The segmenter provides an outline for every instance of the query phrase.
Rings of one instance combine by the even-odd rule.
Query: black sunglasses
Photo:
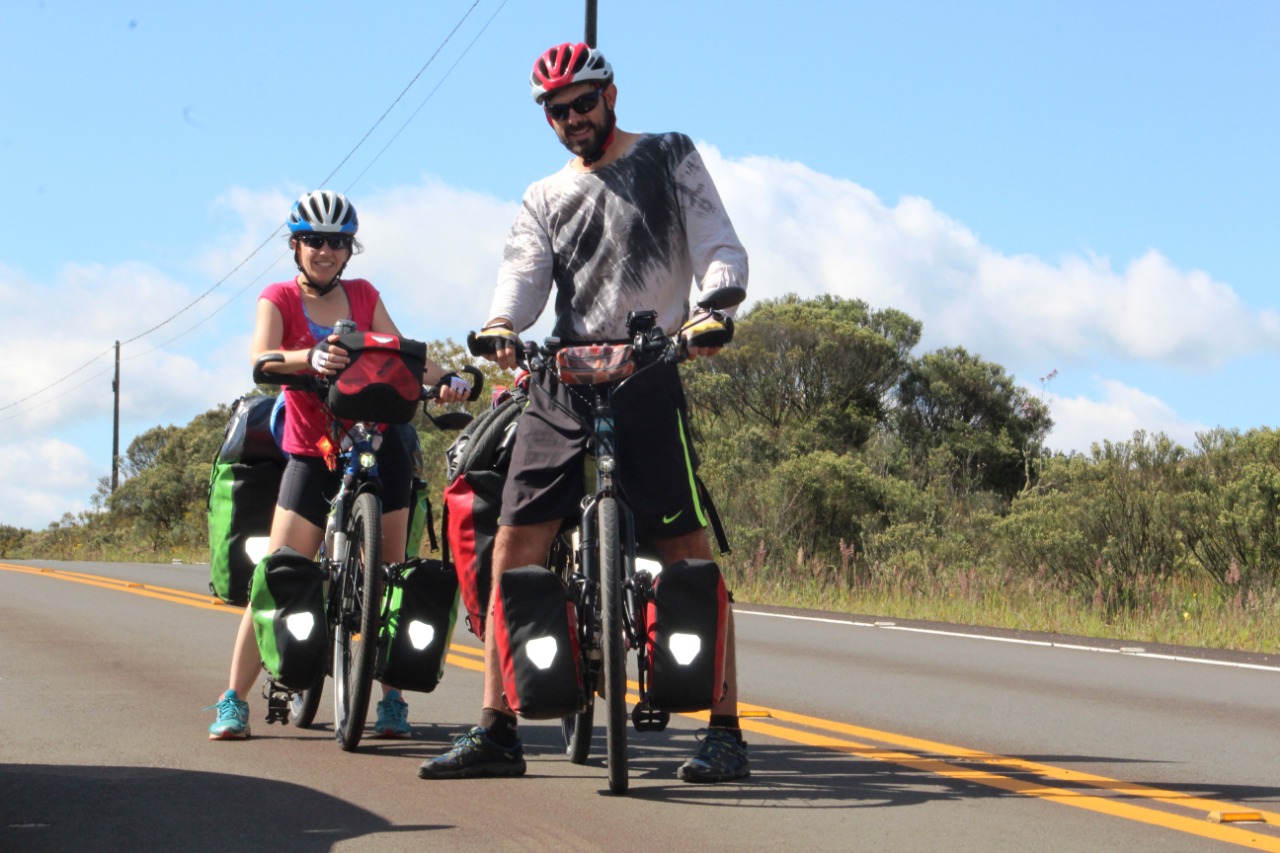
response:
[[[580,96],[572,101],[564,104],[545,104],[544,108],[547,116],[556,121],[563,121],[568,118],[571,109],[579,115],[586,115],[596,108],[604,89],[597,88]]]
[[[299,235],[298,240],[303,244],[313,249],[321,249],[327,242],[330,249],[337,251],[352,248],[353,238],[346,234],[311,234]]]

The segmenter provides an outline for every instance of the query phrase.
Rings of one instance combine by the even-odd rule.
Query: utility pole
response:
[[[585,36],[584,40],[587,45],[592,48],[596,48],[596,34],[597,28],[596,21],[597,17],[596,12],[597,0],[586,0]]]
[[[119,424],[120,402],[120,341],[115,341],[115,368],[112,386],[114,397],[113,428],[111,490],[113,494],[118,485],[119,451]]]

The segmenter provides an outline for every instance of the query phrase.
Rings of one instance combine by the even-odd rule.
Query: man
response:
[[[558,172],[530,186],[508,238],[489,321],[479,335],[494,342],[493,360],[508,370],[515,365],[517,335],[534,324],[555,288],[555,335],[564,341],[601,342],[627,339],[626,316],[633,309],[656,309],[658,326],[673,335],[688,318],[691,283],[705,293],[721,287],[746,287],[747,258],[697,150],[686,135],[629,133],[616,128],[614,72],[602,53],[584,44],[566,43],[550,49],[536,61],[531,80],[533,95],[561,142],[576,156]],[[683,391],[674,365],[648,371],[615,398],[620,487],[635,514],[638,537],[654,544],[665,566],[683,559],[712,559],[692,473],[697,464],[689,446]],[[586,433],[563,408],[581,405],[552,377],[543,377],[543,387],[531,389],[529,405],[521,418],[502,501],[502,519],[494,550],[495,595],[500,572],[526,565],[542,565],[563,518],[577,516]],[[444,755],[421,764],[421,778],[522,775],[526,769],[515,716],[505,702],[494,631],[486,631],[484,700],[480,722]],[[688,782],[722,782],[749,776],[747,748],[738,721],[732,618],[730,614],[724,697],[712,708],[710,724],[695,756],[680,767],[677,776]],[[690,357],[713,356],[719,349],[689,346]]]

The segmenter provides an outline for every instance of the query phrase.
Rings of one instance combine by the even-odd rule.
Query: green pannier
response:
[[[328,661],[329,640],[324,597],[325,574],[316,562],[285,546],[265,558],[255,567],[249,601],[258,648],[264,665],[274,680],[292,690],[311,688],[325,673]]]
[[[250,583],[255,566],[265,553],[286,458],[276,443],[273,428],[282,419],[283,409],[277,397],[256,396],[239,398],[233,406],[222,444],[212,466],[207,500],[210,553],[210,591],[228,603],[242,605],[248,601]]]
[[[458,579],[452,568],[439,560],[418,558],[390,568],[384,599],[383,626],[378,646],[377,680],[402,690],[429,692],[435,689],[443,673],[447,653],[456,621],[459,598]]]

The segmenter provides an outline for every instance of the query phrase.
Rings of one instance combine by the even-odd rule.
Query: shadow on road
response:
[[[337,842],[379,833],[420,831],[451,828],[446,825],[392,826],[385,819],[344,801],[299,785],[235,775],[154,768],[0,764],[0,850],[45,851],[125,850],[136,851],[192,851],[263,850],[317,853],[330,850]]]

